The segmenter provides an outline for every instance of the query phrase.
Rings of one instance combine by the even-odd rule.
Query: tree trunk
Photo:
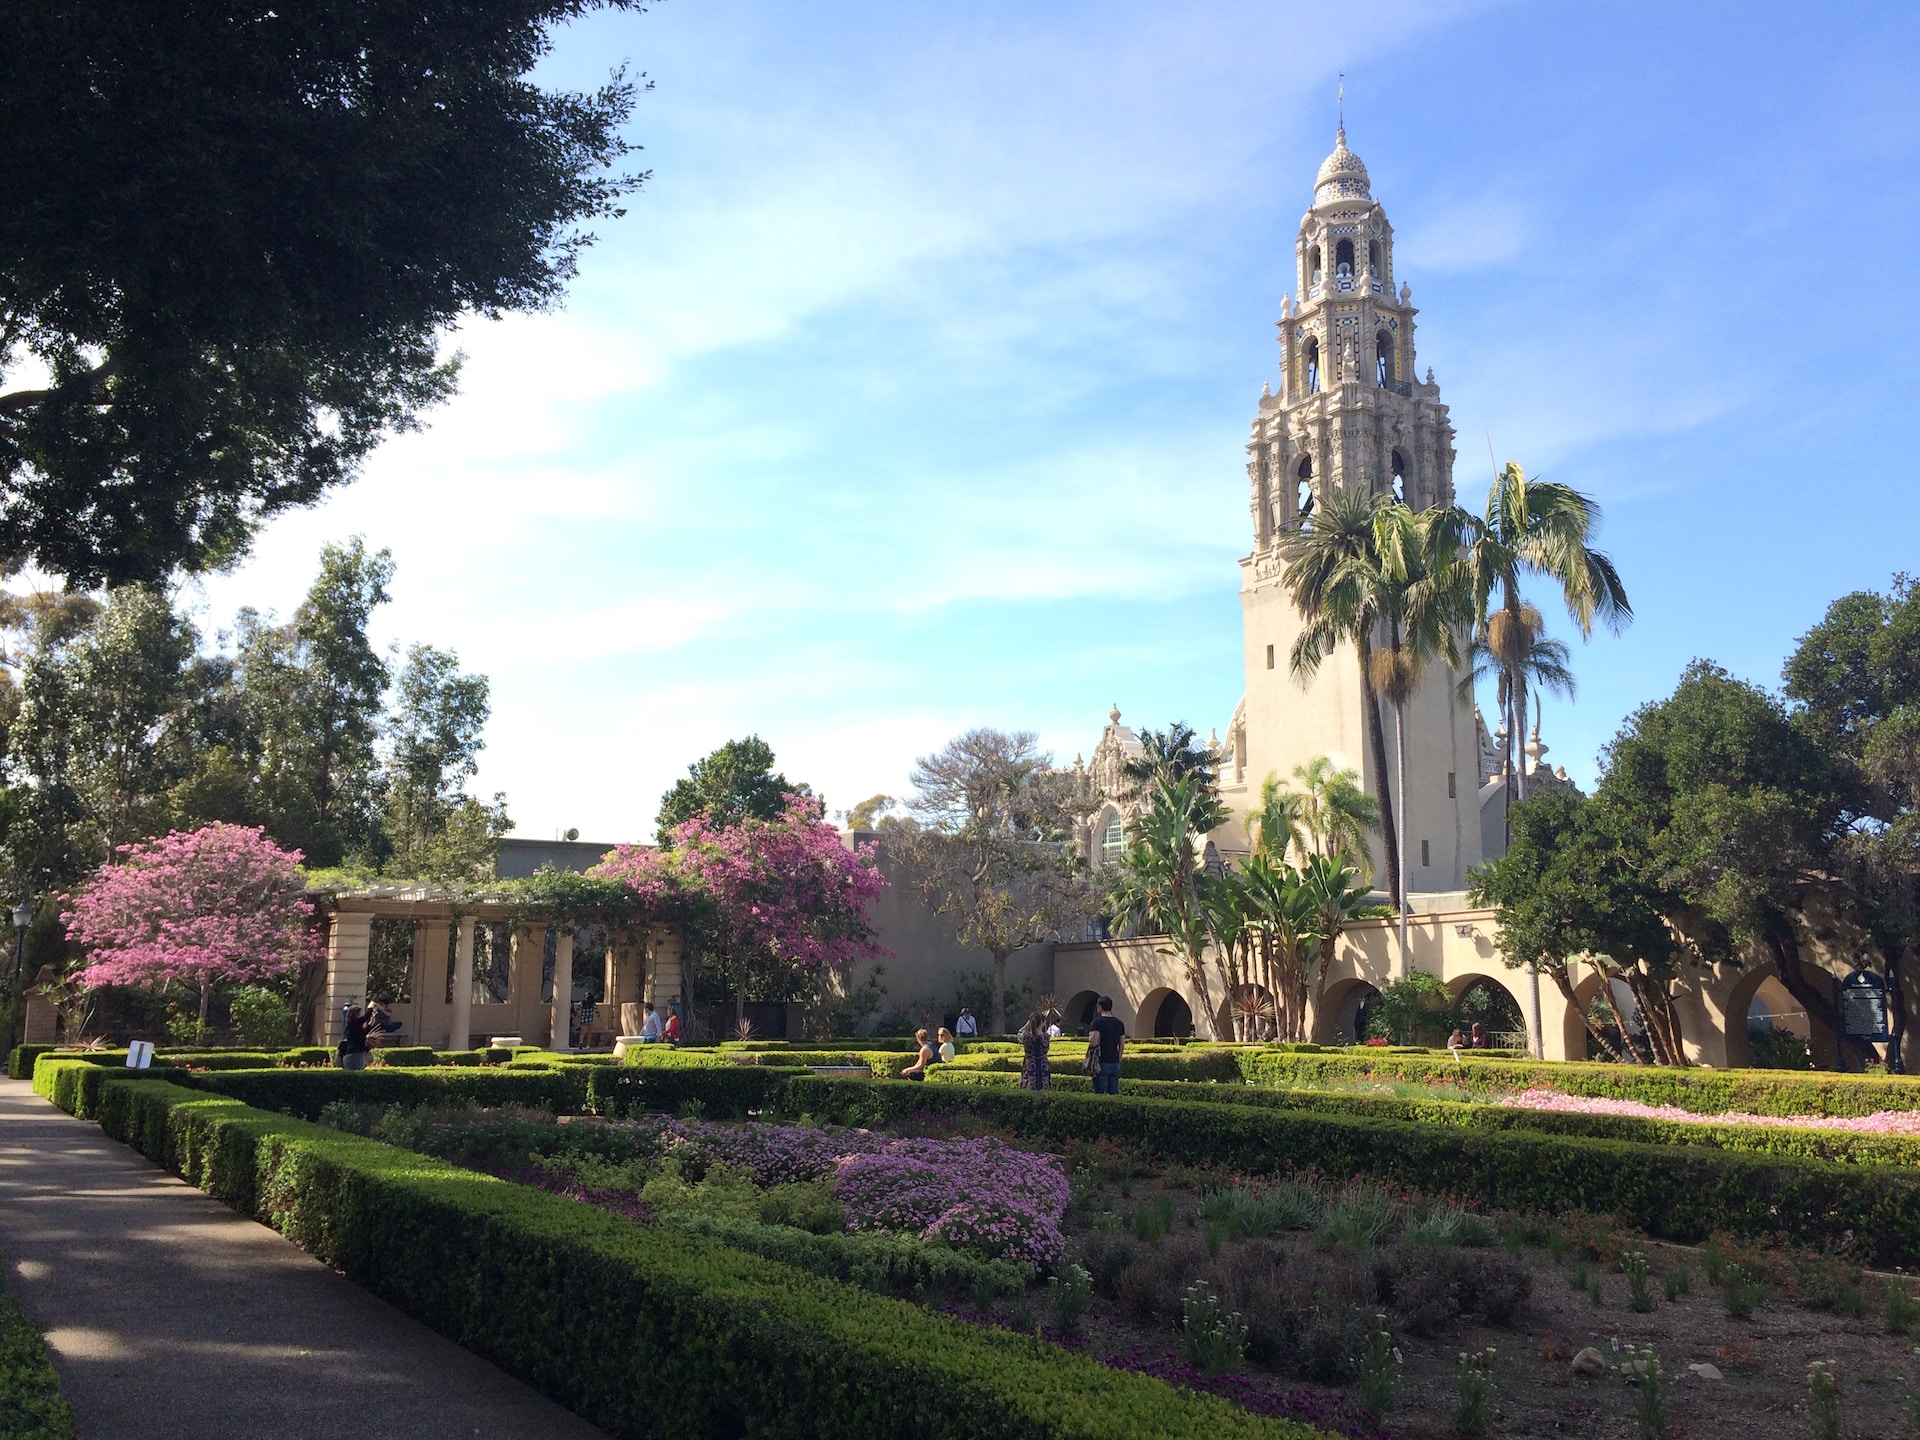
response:
[[[212,983],[211,977],[203,973],[199,989],[198,1021],[196,1042],[204,1044],[208,1033],[208,1020]]]
[[[1906,1026],[1906,1006],[1902,983],[1902,967],[1905,951],[1902,945],[1889,945],[1886,950],[1890,1040],[1887,1067],[1889,1073],[1904,1073],[1903,1039]]]
[[[1005,1001],[1007,953],[1004,949],[994,949],[992,953],[992,981],[993,991],[990,1003],[991,1026],[994,1034],[1001,1035],[1008,1033]]]
[[[1408,854],[1405,830],[1407,803],[1404,701],[1396,701],[1395,706],[1397,766],[1397,786],[1401,802],[1398,812],[1399,834],[1398,838],[1399,892],[1398,898],[1400,978],[1405,978],[1411,970],[1408,938],[1409,902],[1407,883]]]
[[[1513,673],[1510,687],[1513,698],[1513,707],[1518,717],[1518,725],[1514,734],[1517,758],[1518,786],[1518,799],[1523,804],[1529,796],[1528,759],[1525,746],[1528,699],[1524,673],[1516,669]]]
[[[1381,830],[1390,901],[1398,907],[1400,903],[1399,849],[1395,823],[1394,789],[1389,783],[1389,773],[1380,702],[1372,687],[1369,669],[1371,643],[1367,636],[1362,636],[1358,644],[1369,744],[1379,787],[1382,823]]]
[[[1816,1020],[1830,1029],[1834,1035],[1837,1067],[1843,1072],[1848,1068],[1849,1047],[1853,1048],[1857,1060],[1860,1047],[1846,1037],[1843,1017],[1830,999],[1806,972],[1797,939],[1792,931],[1790,922],[1779,922],[1767,937],[1767,945],[1774,958],[1779,977],[1792,996],[1801,1003],[1811,1021]],[[1827,976],[1823,968],[1818,974]]]
[[[1590,1037],[1597,1042],[1609,1057],[1616,1063],[1627,1063],[1601,1030],[1591,1021],[1590,1009],[1581,1013],[1582,1023]],[[1553,967],[1549,972],[1559,990],[1570,1007],[1578,1008],[1573,987],[1564,964]]]

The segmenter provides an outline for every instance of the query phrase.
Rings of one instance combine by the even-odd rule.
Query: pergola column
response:
[[[336,912],[330,917],[325,962],[325,988],[322,1014],[317,1029],[319,1043],[336,1046],[344,1035],[343,1007],[364,1001],[367,984],[372,914],[368,912]]]
[[[573,935],[571,927],[556,925],[555,956],[549,1050],[570,1051],[570,1025],[572,997],[571,974],[572,967]]]
[[[470,1049],[472,978],[477,918],[469,915],[458,918],[453,977],[452,1011],[447,1048],[453,1052]]]

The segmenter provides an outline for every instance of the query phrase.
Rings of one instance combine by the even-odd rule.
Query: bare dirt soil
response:
[[[1848,1440],[1908,1440],[1907,1397],[1920,1386],[1915,1340],[1887,1329],[1882,1297],[1885,1284],[1911,1284],[1902,1277],[1865,1275],[1842,1261],[1778,1251],[1735,1253],[1753,1271],[1773,1276],[1749,1319],[1729,1316],[1724,1291],[1706,1278],[1713,1256],[1700,1249],[1654,1243],[1589,1221],[1492,1220],[1504,1237],[1477,1248],[1331,1244],[1311,1231],[1280,1231],[1265,1239],[1208,1238],[1200,1203],[1206,1180],[1174,1173],[1175,1187],[1154,1176],[1090,1184],[1083,1164],[1081,1197],[1067,1223],[1070,1250],[1096,1273],[1096,1295],[1074,1342],[1094,1354],[1179,1355],[1179,1291],[1202,1277],[1254,1323],[1253,1356],[1236,1371],[1352,1396],[1350,1360],[1374,1313],[1384,1313],[1403,1361],[1397,1401],[1381,1430],[1389,1440],[1452,1440],[1461,1353],[1495,1347],[1491,1436],[1637,1440],[1633,1390],[1615,1370],[1626,1348],[1651,1346],[1674,1383],[1666,1409],[1672,1440],[1751,1440],[1824,1435],[1805,1412],[1808,1361],[1829,1361],[1839,1378],[1840,1436]],[[1618,1255],[1636,1250],[1646,1255],[1653,1309],[1636,1314]],[[994,1306],[1001,1322],[1047,1324],[1045,1302],[1032,1296]],[[1171,1206],[1173,1219],[1164,1236],[1138,1233],[1138,1214]],[[1572,1357],[1591,1346],[1610,1368],[1596,1378],[1576,1374]],[[1689,1278],[1686,1292],[1669,1301],[1663,1277],[1678,1270]],[[1476,1305],[1499,1311],[1518,1289],[1508,1324],[1491,1323]],[[1467,1310],[1448,1315],[1447,1285]],[[1722,1379],[1703,1378],[1688,1367],[1716,1367]]]

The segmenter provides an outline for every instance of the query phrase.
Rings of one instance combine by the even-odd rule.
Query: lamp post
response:
[[[18,1030],[19,1014],[21,1003],[21,978],[25,934],[32,917],[32,906],[24,899],[12,910],[12,919],[16,934],[10,988],[10,999],[6,1054],[0,1056],[0,1063],[10,1056]]]

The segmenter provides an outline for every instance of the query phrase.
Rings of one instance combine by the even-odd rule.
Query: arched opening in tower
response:
[[[1353,242],[1347,238],[1337,242],[1335,253],[1335,276],[1341,278],[1349,278],[1353,275],[1355,254]]]
[[[1376,334],[1376,366],[1378,383],[1383,387],[1396,378],[1394,370],[1393,341],[1389,331],[1382,329]]]
[[[1403,503],[1407,502],[1405,461],[1401,452],[1396,449],[1391,453],[1391,463],[1392,473],[1391,486],[1394,499]]]
[[[1320,356],[1317,338],[1309,337],[1306,342],[1303,353],[1305,393],[1311,395],[1318,392],[1320,385]]]
[[[1313,475],[1313,465],[1311,457],[1302,457],[1296,472],[1297,483],[1296,494],[1296,519],[1301,529],[1310,528],[1310,519],[1315,503],[1312,481]]]

